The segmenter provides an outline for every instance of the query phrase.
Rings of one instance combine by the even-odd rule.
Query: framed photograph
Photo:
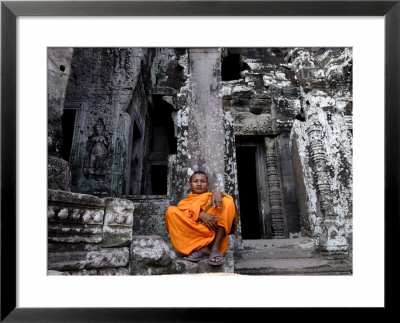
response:
[[[235,320],[239,312],[261,315],[278,308],[373,308],[389,310],[395,306],[388,290],[399,280],[389,271],[396,248],[392,238],[398,235],[398,112],[400,3],[392,1],[163,1],[1,1],[1,173],[1,320],[7,322],[31,321],[156,321]],[[259,214],[255,221],[240,219],[238,233],[229,237],[229,243],[238,245],[242,267],[231,264],[227,253],[220,268],[227,275],[209,275],[200,267],[184,265],[180,258],[191,253],[171,240],[181,254],[169,270],[147,263],[140,268],[132,255],[132,222],[138,249],[164,244],[148,234],[169,235],[154,215],[149,223],[131,217],[133,212],[147,212],[145,195],[153,196],[149,207],[177,204],[186,193],[185,176],[198,169],[203,157],[193,158],[197,153],[208,158],[209,185],[215,189],[222,188],[240,202],[241,212]],[[282,239],[301,241],[303,250],[310,241],[324,257],[327,267],[317,269],[308,263],[301,269],[286,270],[283,275],[255,264],[253,239]],[[202,146],[212,136],[216,151],[225,150],[221,158]],[[240,170],[236,172],[224,164],[230,157]],[[224,133],[210,125],[221,117]],[[225,185],[218,186],[218,169],[221,165]],[[208,127],[195,127],[196,118],[204,119]],[[220,116],[206,106],[221,105]],[[335,190],[335,197],[326,193],[328,182]],[[271,254],[277,249],[285,246],[267,245]],[[335,93],[335,104],[323,92]],[[190,73],[191,83],[185,89],[185,79]],[[189,109],[192,101],[203,109]],[[62,106],[62,119],[57,114],[58,105]],[[190,167],[176,174],[184,163]],[[136,74],[138,67],[150,73]],[[313,210],[313,194],[319,203]],[[107,65],[115,77],[106,74]],[[193,193],[201,188],[189,185]],[[69,172],[63,172],[65,159]],[[62,122],[63,134],[57,132]]]

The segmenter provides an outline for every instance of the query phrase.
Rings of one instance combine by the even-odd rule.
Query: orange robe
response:
[[[209,229],[205,224],[198,220],[200,212],[205,212],[218,216],[217,221],[217,225],[225,228],[225,236],[222,241],[220,247],[220,252],[224,254],[228,246],[228,235],[231,229],[233,221],[235,217],[236,207],[233,198],[226,194],[222,199],[221,208],[211,207],[205,211],[206,206],[210,203],[212,193],[208,192],[200,194],[187,194],[186,198],[180,201],[177,206],[170,206],[167,210],[165,216],[165,221],[167,230],[170,236],[171,242],[175,249],[183,254],[188,255],[192,252],[210,244],[214,239],[215,235],[215,231]]]

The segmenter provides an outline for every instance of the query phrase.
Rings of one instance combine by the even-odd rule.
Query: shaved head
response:
[[[193,176],[197,174],[201,174],[205,176],[208,183],[208,178],[206,173],[202,171],[197,171],[193,173],[190,177],[190,178],[189,182],[192,182]]]

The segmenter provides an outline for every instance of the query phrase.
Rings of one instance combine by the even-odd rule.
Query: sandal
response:
[[[203,259],[204,259],[208,258],[208,254],[205,252],[201,250],[196,250],[198,251],[194,251],[187,257],[182,258],[184,259],[193,262],[197,262]],[[191,257],[191,258],[189,257],[190,255]]]
[[[212,251],[209,256],[209,264],[213,266],[218,266],[222,265],[225,261],[224,257],[222,253],[218,251]],[[213,257],[214,258],[220,259],[220,261],[212,261]]]

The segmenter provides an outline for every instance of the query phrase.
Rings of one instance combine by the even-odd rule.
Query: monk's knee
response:
[[[229,198],[225,197],[222,200],[222,206],[226,208],[231,210],[235,210],[235,204],[233,200]]]

